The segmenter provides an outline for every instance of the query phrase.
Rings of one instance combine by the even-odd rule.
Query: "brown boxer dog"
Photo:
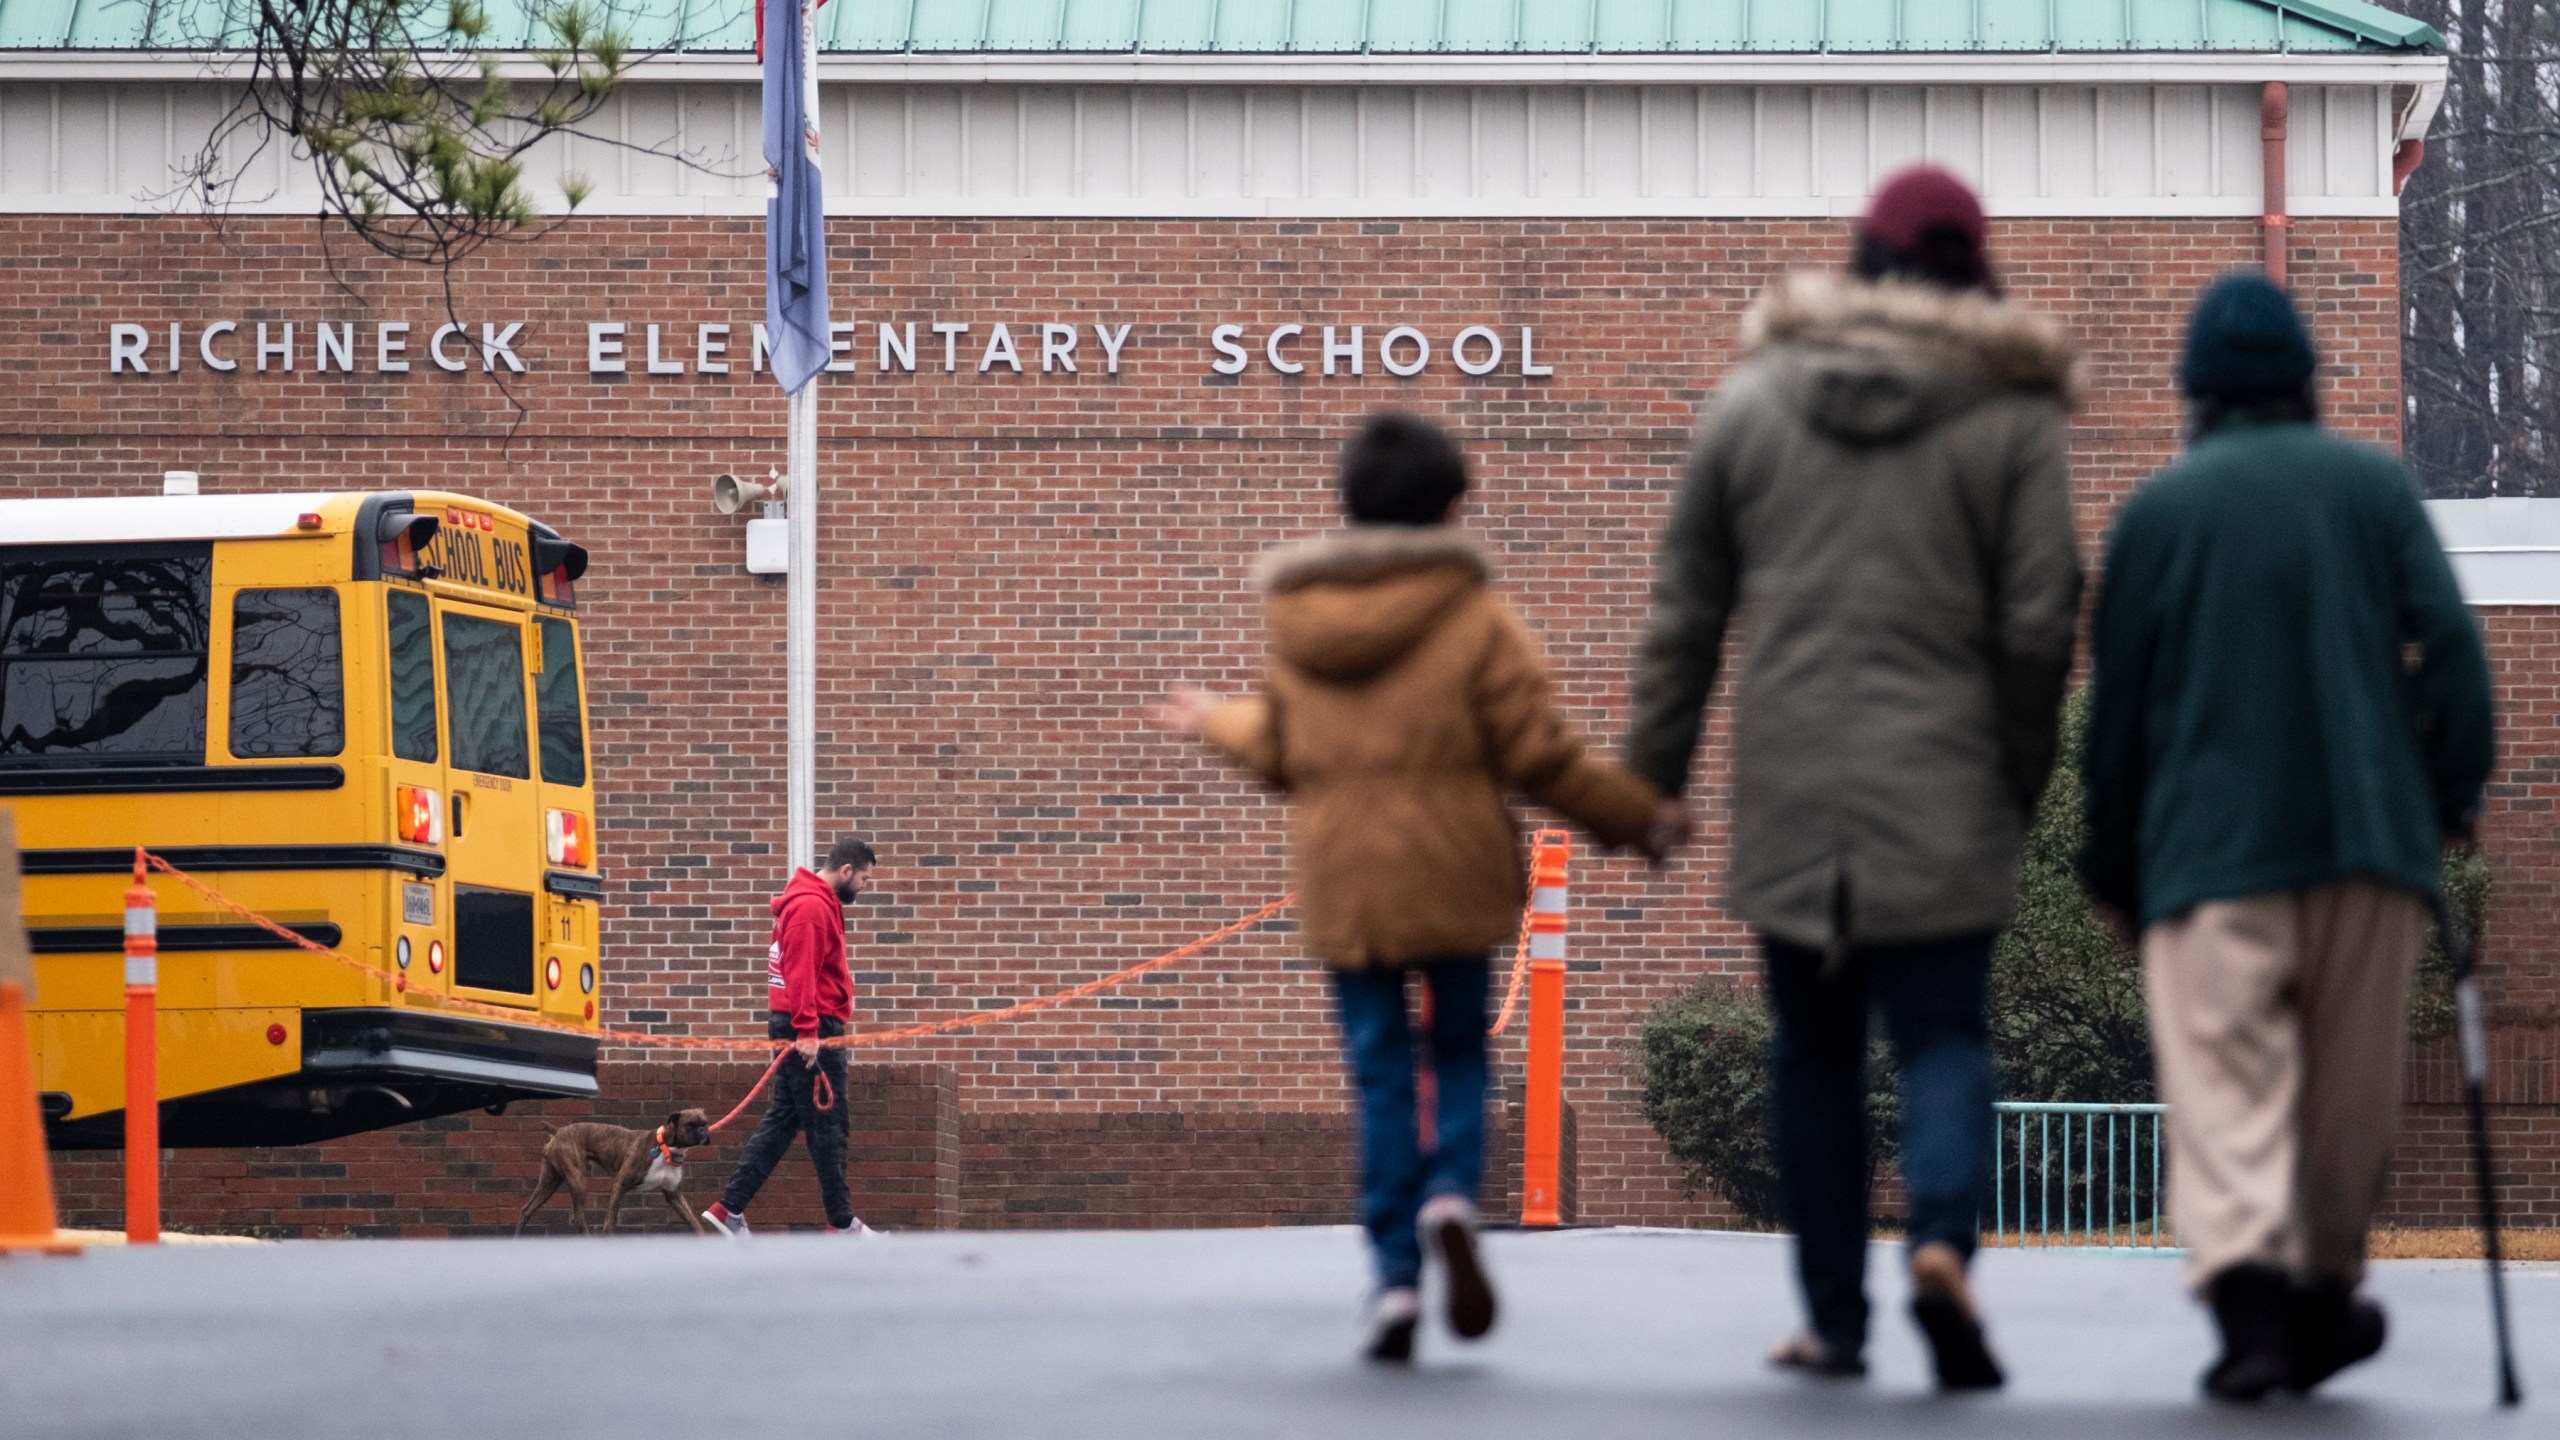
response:
[[[710,1127],[703,1109],[688,1109],[670,1113],[665,1123],[648,1132],[600,1122],[578,1122],[551,1130],[542,1150],[542,1173],[536,1189],[520,1214],[515,1234],[522,1235],[525,1223],[563,1187],[571,1197],[574,1224],[588,1230],[586,1214],[587,1185],[591,1174],[611,1177],[601,1225],[588,1233],[613,1233],[623,1201],[634,1190],[654,1190],[695,1234],[707,1233],[705,1225],[679,1194],[687,1148],[710,1143]]]

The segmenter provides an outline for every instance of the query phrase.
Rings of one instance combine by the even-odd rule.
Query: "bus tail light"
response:
[[[439,795],[435,790],[423,787],[401,785],[395,787],[395,829],[398,838],[408,843],[434,845],[442,843],[442,811]]]
[[[559,988],[564,970],[559,959],[556,955],[548,958],[546,965],[545,976],[547,988],[555,990]]]
[[[583,868],[592,863],[589,823],[586,817],[575,812],[549,810],[545,812],[547,853],[550,864]]]

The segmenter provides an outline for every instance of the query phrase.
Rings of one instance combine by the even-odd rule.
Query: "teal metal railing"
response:
[[[2003,1246],[2176,1253],[2176,1242],[2165,1215],[2165,1105],[2003,1102],[1998,1104],[1990,1243]]]

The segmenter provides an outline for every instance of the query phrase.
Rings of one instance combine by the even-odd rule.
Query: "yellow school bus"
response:
[[[599,880],[576,591],[587,553],[538,521],[463,494],[391,493],[150,496],[0,501],[0,803],[15,810],[37,984],[31,1012],[39,1089],[52,1142],[77,1149],[120,1146],[123,1116],[121,906],[138,843],[283,926],[371,968],[370,973],[300,949],[157,874],[161,1137],[178,1146],[303,1143],[522,1098],[594,1095]]]

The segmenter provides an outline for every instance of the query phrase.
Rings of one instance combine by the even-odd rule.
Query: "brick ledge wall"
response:
[[[847,1162],[857,1213],[879,1228],[1155,1228],[1347,1223],[1357,1212],[1352,1118],[1342,1111],[961,1112],[955,1071],[932,1065],[856,1065],[848,1075],[853,1135]],[[602,1100],[517,1105],[500,1117],[470,1112],[310,1146],[164,1151],[164,1223],[174,1230],[286,1238],[459,1236],[511,1233],[535,1182],[545,1127],[592,1119],[646,1128],[705,1096],[740,1095],[763,1068],[753,1063],[604,1063]],[[55,1151],[52,1160],[60,1221],[67,1227],[121,1229],[123,1158],[113,1152]],[[794,1146],[751,1210],[761,1230],[815,1228],[824,1222],[806,1148]],[[1519,1092],[1489,1107],[1485,1211],[1496,1219],[1518,1215]],[[715,1199],[762,1107],[755,1107],[689,1159],[684,1196],[697,1209]],[[625,1203],[621,1229],[637,1233],[681,1229],[663,1202],[646,1195]],[[1564,1215],[1576,1215],[1575,1115],[1566,1108]],[[570,1229],[568,1199],[558,1196],[528,1224],[531,1234]]]

